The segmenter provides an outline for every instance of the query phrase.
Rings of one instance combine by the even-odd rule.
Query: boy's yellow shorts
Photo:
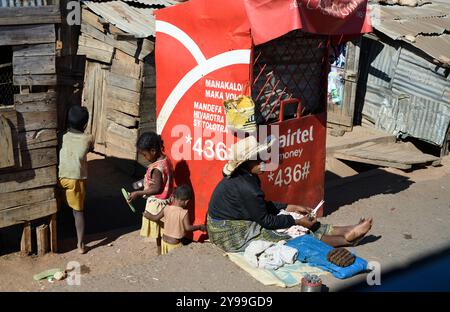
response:
[[[84,203],[86,191],[86,180],[73,179],[63,178],[59,178],[58,186],[60,191],[61,200],[65,202],[71,208],[77,211],[84,211]]]
[[[172,250],[179,248],[183,246],[181,242],[177,244],[170,244],[166,242],[162,239],[161,242],[161,254],[166,254],[170,252]]]

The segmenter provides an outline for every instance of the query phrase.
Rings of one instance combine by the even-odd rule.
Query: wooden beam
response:
[[[12,136],[18,137],[19,147],[25,148],[30,151],[31,150],[49,147],[55,147],[58,145],[56,133],[56,129],[41,129],[37,130],[34,130],[20,133],[16,133]]]
[[[45,5],[47,6],[25,7],[2,7],[0,11],[0,25],[14,25],[37,24],[57,24],[61,23],[61,14],[59,5]]]
[[[48,43],[55,42],[56,39],[55,34],[55,26],[51,24],[39,24],[35,25],[9,26],[0,26],[0,45],[12,45],[33,44]]]
[[[42,145],[53,143],[53,142],[57,141],[56,129],[38,129],[40,130],[35,130],[24,132],[18,134],[19,141],[19,145],[26,146],[28,150],[39,148],[39,146],[46,147]],[[49,145],[52,146],[57,146],[55,145]]]
[[[14,85],[43,86],[49,86],[56,85],[58,84],[57,75],[53,74],[49,74],[51,75],[14,75],[13,77],[13,81]]]
[[[95,116],[94,113],[94,108],[95,84],[98,79],[96,79],[96,70],[95,63],[87,61],[85,65],[84,87],[82,91],[82,95],[81,104],[82,106],[86,107],[89,113],[89,117],[87,125],[85,131],[90,134],[93,134],[93,120]],[[95,142],[95,137],[94,140]]]
[[[83,9],[82,7],[82,24],[88,24],[92,26],[102,32],[104,31],[104,26],[103,24],[99,22],[99,16],[92,12],[88,9],[84,7]]]
[[[106,100],[108,104],[109,108],[128,114],[134,116],[139,117],[139,104],[135,103],[133,103],[121,100],[107,95]]]
[[[156,75],[154,74],[148,74],[145,69],[145,66],[144,69],[144,76],[143,87],[146,88],[155,88],[156,86]]]
[[[333,157],[338,158],[336,159],[346,160],[363,163],[371,164],[384,167],[391,167],[405,170],[409,169],[413,166],[411,165],[391,162],[378,160],[369,159],[353,156],[351,156],[337,152],[333,154]]]
[[[53,253],[55,253],[58,251],[57,236],[57,216],[56,214],[52,214],[50,217],[50,224],[49,222],[50,230],[50,248]]]
[[[119,61],[118,62],[123,64],[124,62],[127,66],[131,66],[132,64],[136,66],[140,66],[136,69],[139,69],[139,75],[140,73],[144,63],[132,55],[130,55],[120,49],[118,49],[115,54],[114,59],[115,60]]]
[[[95,141],[96,145],[103,144],[105,143],[106,121],[106,108],[107,102],[103,100],[106,98],[105,93],[106,81],[106,77],[107,71],[97,64],[96,69],[96,78],[94,86],[97,89],[94,93],[94,111],[96,112],[95,119],[92,126],[95,137]]]
[[[21,154],[22,164],[20,167],[10,169],[9,172],[15,171],[33,169],[55,165],[57,164],[57,151],[55,147],[50,147],[38,149],[28,150],[24,148],[20,149]]]
[[[10,120],[16,131],[20,132],[36,130],[47,129],[57,129],[57,111],[37,112],[31,112],[19,113],[15,112],[7,112],[3,114],[6,118]]]
[[[23,228],[21,240],[21,252],[26,255],[27,255],[31,254],[32,250],[32,246],[31,237],[32,239],[31,232],[31,226],[30,222],[25,222],[23,226]],[[0,227],[1,229],[1,225]]]
[[[146,42],[145,46],[141,50],[138,54],[138,46],[128,41],[121,41],[115,40],[111,34],[106,34],[97,29],[91,25],[82,23],[81,28],[81,32],[87,34],[92,37],[96,39],[104,42],[116,48],[121,50],[127,54],[131,56],[136,57],[141,60],[146,56],[153,51],[148,51],[151,47],[151,43],[150,45]]]
[[[136,149],[136,140],[132,140],[126,139],[113,132],[110,131],[106,133],[106,143],[107,147],[111,148],[111,146],[120,147],[120,149],[124,151],[128,151],[129,154],[136,154],[137,150]]]
[[[123,31],[116,26],[112,24],[109,24],[108,26],[108,30],[113,36],[118,41],[117,36],[123,36],[127,38],[126,40],[130,40],[138,42],[136,41],[138,40],[134,35],[130,34],[129,34]]]
[[[18,94],[14,95],[14,100],[16,104],[19,103],[19,104],[23,103],[32,102],[43,102],[43,101],[47,102],[51,102],[55,103],[56,99],[56,92],[52,91],[46,91],[48,92],[32,93],[24,95],[20,95]]]
[[[107,76],[107,81],[108,85],[115,86],[136,92],[140,92],[141,91],[142,83],[140,80],[132,78],[112,72],[110,72]]]
[[[25,145],[27,149],[31,151],[32,150],[39,149],[43,148],[52,147],[56,148],[58,145],[58,140],[56,139],[52,140],[51,140],[34,144]]]
[[[13,55],[13,75],[22,75],[45,74],[56,74],[55,57],[51,55],[47,56],[17,56]]]
[[[130,150],[125,149],[120,146],[117,145],[112,143],[108,143],[106,149],[106,155],[109,157],[114,157],[122,159],[131,160],[136,160],[137,158],[137,152],[131,153],[130,154]]]
[[[123,138],[128,139],[135,142],[137,140],[138,134],[138,130],[136,129],[130,129],[119,125],[111,121],[107,121],[107,132],[111,132],[116,134]]]
[[[4,210],[8,208],[31,204],[38,202],[50,200],[55,198],[55,194],[54,187],[43,187],[45,188],[40,188],[24,190],[20,190],[15,192],[5,193],[0,193],[0,210]]]
[[[145,101],[146,105],[141,109],[147,110],[147,111],[152,109],[156,104],[156,88],[144,88],[142,94],[142,100]]]
[[[8,173],[0,173],[0,189],[2,193],[12,192],[34,188],[52,185],[56,185],[57,179],[57,166],[51,166],[42,168]]]
[[[107,112],[107,119],[108,119],[118,124],[128,128],[136,127],[138,123],[138,118],[131,116],[115,110],[113,109],[108,109]]]
[[[114,97],[120,100],[138,104],[140,101],[140,93],[122,88],[114,86],[108,86],[108,94],[110,97]]]
[[[96,39],[92,37],[82,34],[79,38],[79,45],[92,48],[103,50],[111,53],[114,52],[114,47],[102,41]]]
[[[84,45],[78,45],[77,55],[84,55],[87,57],[86,58],[109,64],[111,64],[113,54],[114,53],[103,50],[90,47],[82,46]]]
[[[14,154],[14,146],[12,133],[11,128],[8,121],[4,116],[0,115],[0,147],[1,145],[0,152],[0,169],[5,168],[12,167],[16,165]]]
[[[13,55],[18,57],[31,56],[48,56],[55,55],[55,43],[53,42],[51,43],[47,43],[31,45],[27,45],[13,46]]]
[[[0,228],[22,223],[27,221],[31,221],[51,215],[57,212],[57,204],[55,199],[36,203],[29,205],[20,206],[0,211]]]
[[[40,112],[55,111],[57,107],[56,106],[56,92],[47,92],[45,93],[38,93],[22,94],[24,95],[18,94],[14,95],[15,110],[20,113],[31,112]]]
[[[137,64],[133,62],[128,62],[120,61],[115,58],[114,58],[112,62],[111,71],[111,72],[116,74],[119,75],[129,77],[138,80],[140,80],[141,76],[141,67],[139,63]],[[115,57],[120,54],[120,50],[116,50],[116,52]]]
[[[142,50],[141,54],[144,54],[144,57],[150,54],[154,51],[155,43],[149,40],[144,38],[143,40],[142,38]]]
[[[36,228],[37,252],[38,256],[41,256],[49,252],[50,250],[49,232],[49,228],[47,224],[43,224],[37,227]]]

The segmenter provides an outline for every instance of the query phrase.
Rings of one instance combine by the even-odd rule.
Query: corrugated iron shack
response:
[[[374,34],[365,35],[361,43],[361,51],[357,97],[358,119],[364,124],[372,126],[403,138],[412,137],[428,142],[440,148],[442,155],[448,153],[449,146],[450,100],[450,3],[423,1],[414,6],[372,4]]]

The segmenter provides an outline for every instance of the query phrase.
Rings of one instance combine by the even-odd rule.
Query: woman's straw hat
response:
[[[268,136],[265,142],[259,145],[255,136],[249,136],[239,141],[231,146],[231,158],[223,168],[223,173],[228,176],[232,174],[240,165],[249,160],[256,160],[259,153],[267,151],[272,147],[276,140],[273,136]]]

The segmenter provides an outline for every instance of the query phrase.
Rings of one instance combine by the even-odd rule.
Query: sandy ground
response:
[[[122,176],[101,159],[90,160],[91,177],[95,177],[98,183],[90,183],[87,214],[88,222],[88,245],[91,249],[86,255],[79,255],[75,249],[73,223],[70,213],[62,211],[60,217],[61,237],[67,237],[60,244],[60,254],[48,254],[42,257],[22,256],[18,253],[9,253],[0,257],[0,291],[216,291],[299,291],[299,287],[285,288],[262,285],[224,256],[223,252],[208,243],[193,243],[164,256],[157,256],[155,244],[141,238],[138,231],[140,219],[132,214],[118,194],[117,185],[129,183],[135,179],[124,181]],[[413,261],[450,245],[450,159],[446,157],[441,167],[431,167],[407,173],[394,169],[376,170],[326,191],[326,216],[322,221],[338,225],[358,222],[360,216],[372,216],[375,222],[370,235],[353,251],[370,261],[378,261],[381,265],[382,273],[396,267],[406,266]],[[66,281],[50,283],[46,280],[37,282],[32,279],[32,275],[51,268],[65,268],[70,261],[78,261],[81,266],[81,286],[68,285]],[[366,278],[364,274],[353,278],[342,281],[329,276],[324,277],[324,281],[331,292]]]

